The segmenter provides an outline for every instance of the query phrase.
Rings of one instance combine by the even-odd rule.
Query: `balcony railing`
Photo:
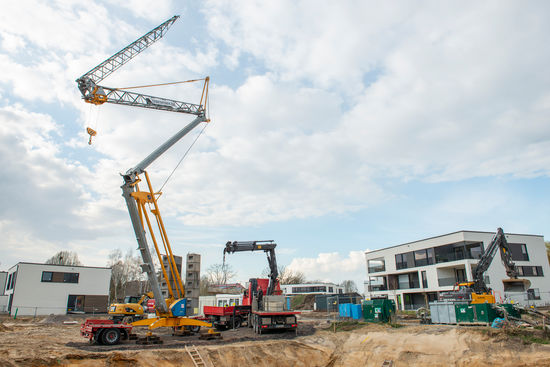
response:
[[[381,272],[385,271],[385,265],[381,265],[383,266],[376,266],[368,267],[368,273],[372,273]]]
[[[447,286],[454,286],[456,283],[457,282],[455,278],[453,277],[449,277],[445,278],[438,278],[438,283],[440,287]]]

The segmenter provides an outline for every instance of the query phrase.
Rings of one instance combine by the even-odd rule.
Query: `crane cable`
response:
[[[198,139],[201,136],[208,125],[209,124],[205,124],[201,131],[199,133],[196,137],[192,144],[189,147],[179,161],[175,167],[167,178],[158,191],[158,192],[162,192],[163,187],[166,185],[171,178],[175,172],[187,155]]]
[[[186,83],[201,81],[205,80],[207,78],[202,78],[200,79],[193,79],[189,80],[172,82],[155,84],[138,86],[127,87],[119,88],[115,88],[115,90],[137,89],[139,88],[154,87],[159,86],[170,85]]]
[[[158,192],[162,192],[162,190],[171,178],[175,172],[187,155],[198,139],[203,133],[208,125],[210,123],[206,123],[202,129],[196,137],[193,142],[186,151],[177,164],[173,170],[164,182],[158,191]],[[210,99],[209,97],[206,101],[207,105],[206,112],[207,110],[207,121],[210,121]],[[206,78],[202,78],[204,79],[197,79],[200,80],[206,80]]]

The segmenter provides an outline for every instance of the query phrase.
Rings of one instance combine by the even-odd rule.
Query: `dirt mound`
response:
[[[315,299],[315,295],[311,294],[307,294],[309,295],[304,295],[303,298],[299,296],[296,297],[296,301],[292,304],[293,309],[298,310],[312,310],[314,309]]]
[[[0,324],[0,332],[12,331],[12,328],[5,325],[1,323]]]

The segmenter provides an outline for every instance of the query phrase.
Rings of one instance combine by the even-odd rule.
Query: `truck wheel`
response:
[[[234,321],[234,325],[235,329],[237,329],[241,327],[242,321],[240,317],[236,317]]]
[[[106,345],[113,345],[118,344],[121,338],[121,334],[119,330],[115,328],[110,328],[112,329],[106,329],[102,332],[101,339],[103,344]]]

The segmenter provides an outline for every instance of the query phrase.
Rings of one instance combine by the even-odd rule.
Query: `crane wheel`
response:
[[[102,344],[107,345],[114,345],[119,343],[121,338],[121,334],[119,330],[115,328],[111,328],[113,329],[108,329],[104,330],[101,336],[101,338]]]

